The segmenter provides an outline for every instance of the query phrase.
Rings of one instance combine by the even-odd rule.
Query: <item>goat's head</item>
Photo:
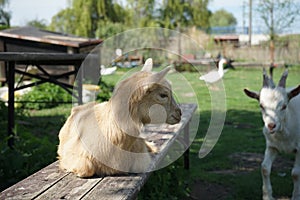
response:
[[[181,119],[181,111],[172,94],[171,84],[165,79],[166,74],[170,69],[170,67],[166,68],[160,72],[156,73],[151,72],[152,68],[152,59],[147,59],[144,66],[141,71],[137,72],[128,78],[122,81],[117,87],[111,100],[123,98],[123,103],[119,106],[123,106],[123,110],[128,108],[129,117],[134,121],[144,124],[153,123],[151,124],[163,123],[174,124],[178,123]]]
[[[286,79],[288,75],[287,69],[283,74],[277,86],[276,87],[272,79],[266,73],[264,68],[263,75],[263,86],[259,93],[251,91],[244,89],[245,94],[250,97],[258,100],[259,101],[265,128],[264,127],[265,131],[271,134],[278,132],[282,130],[282,123],[284,122],[289,101],[300,93],[300,85],[290,91],[286,91],[285,87],[286,83]]]

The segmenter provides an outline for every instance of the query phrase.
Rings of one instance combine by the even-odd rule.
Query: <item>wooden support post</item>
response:
[[[11,148],[13,148],[14,142],[14,116],[15,112],[14,105],[14,93],[15,87],[14,89],[15,75],[15,62],[11,62],[13,61],[9,62],[8,63],[8,89],[9,87],[8,94],[8,133],[9,137],[8,142],[8,146]]]
[[[80,64],[77,64],[75,67],[77,72],[77,76],[78,92],[78,104],[81,105],[83,104],[82,92],[83,88],[82,86],[83,84],[82,85],[83,78],[83,74],[82,70],[83,71],[80,67]]]
[[[184,169],[189,169],[189,151],[190,153],[189,142],[190,142],[189,139],[189,126],[190,122],[188,122],[184,128],[184,138],[185,144],[186,144],[188,148],[186,150],[184,154]]]

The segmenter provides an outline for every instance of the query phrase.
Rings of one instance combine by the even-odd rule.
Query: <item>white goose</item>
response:
[[[103,65],[101,65],[100,68],[100,74],[103,75],[109,75],[115,73],[115,72],[117,69],[116,65],[115,67],[109,67],[107,68]]]
[[[221,58],[219,62],[218,63],[218,71],[213,70],[213,71],[208,72],[208,73],[199,77],[200,80],[203,80],[208,83],[212,83],[216,82],[221,79],[224,75],[224,67],[223,65],[227,63],[227,60],[225,58]],[[225,73],[227,71],[226,69]]]

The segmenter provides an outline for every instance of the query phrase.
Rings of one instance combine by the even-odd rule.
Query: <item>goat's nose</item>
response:
[[[177,108],[176,111],[181,117],[182,113],[182,112],[180,108]]]
[[[276,124],[274,123],[269,123],[268,126],[269,130],[273,130],[276,126]]]

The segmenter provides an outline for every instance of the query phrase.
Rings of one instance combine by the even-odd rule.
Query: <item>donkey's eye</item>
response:
[[[167,94],[161,93],[160,96],[162,98],[167,98],[169,96]]]
[[[284,104],[281,109],[282,110],[284,110],[288,107]]]

